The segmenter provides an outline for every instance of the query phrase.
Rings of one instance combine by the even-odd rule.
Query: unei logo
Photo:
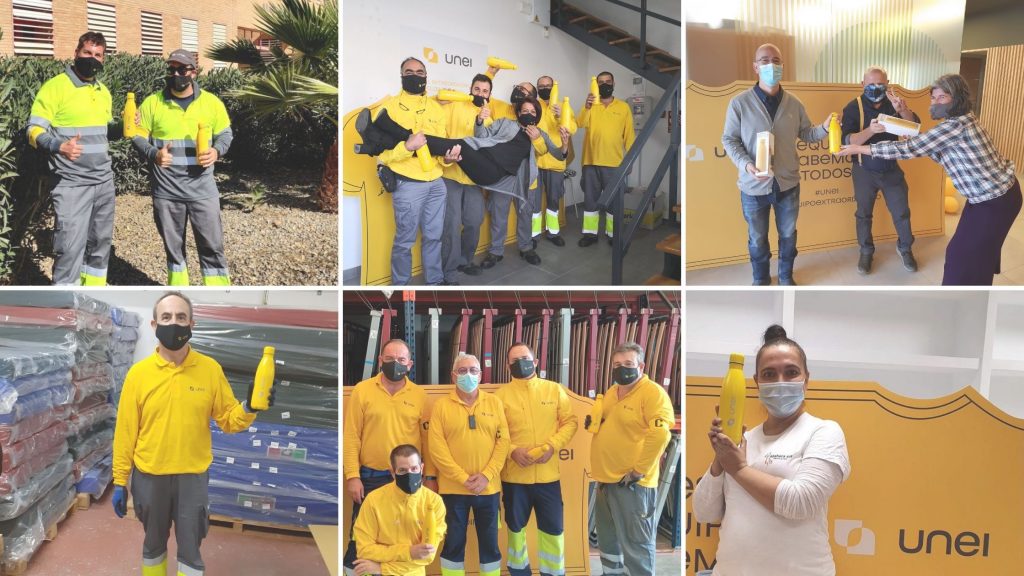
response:
[[[436,52],[434,49],[427,47],[423,47],[423,55],[426,60],[431,63],[438,63],[438,57]]]
[[[834,531],[836,543],[841,546],[847,549],[847,553],[854,555],[864,555],[871,556],[875,555],[875,535],[873,531],[863,527],[863,522],[859,520],[854,520],[836,519]]]

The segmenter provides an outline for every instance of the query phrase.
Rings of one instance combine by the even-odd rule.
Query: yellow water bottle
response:
[[[501,69],[516,70],[518,66],[506,60],[500,58],[494,57],[488,57],[487,62],[487,66]]]
[[[432,163],[432,158],[429,152],[428,146],[425,144],[417,149],[415,153],[419,160],[421,167],[424,172],[429,172],[433,166]]]
[[[597,80],[596,76],[592,76],[590,87],[590,92],[592,96],[593,94],[595,101],[600,99],[599,89]]]
[[[452,102],[472,102],[474,97],[470,94],[453,90],[441,89],[437,95],[437,99]]]
[[[728,436],[735,444],[739,445],[742,439],[744,408],[746,393],[746,383],[743,373],[744,357],[740,354],[731,354],[727,373],[723,382],[719,405],[719,417],[722,422],[721,426],[724,434]]]
[[[274,358],[275,348],[270,346],[264,347],[263,357],[259,363],[255,374],[253,390],[250,407],[254,410],[265,410],[269,408],[269,398],[273,383],[275,372],[275,367]]]
[[[133,138],[136,134],[136,122],[135,118],[137,111],[137,106],[134,92],[128,92],[127,95],[122,117],[123,119],[123,136],[126,138]]]
[[[567,130],[571,130],[571,125],[574,115],[569,102],[569,97],[564,97],[561,111],[560,126]]]
[[[528,451],[528,455],[532,460],[536,460],[543,456],[547,451],[549,447],[548,444],[543,444],[532,449]]]
[[[554,81],[552,86],[548,101],[550,105],[557,104],[559,95],[559,91],[558,82]]]
[[[209,126],[206,122],[199,122],[196,140],[196,148],[197,156],[204,154],[209,150],[211,137]]]
[[[435,545],[435,547],[439,539],[437,533],[437,525],[433,510],[427,510],[427,516],[423,524],[424,539],[423,543]]]
[[[585,424],[586,430],[594,434],[598,434],[603,416],[603,394],[597,394],[596,398],[592,407],[591,414],[587,416]]]
[[[833,154],[840,152],[841,144],[841,129],[838,121],[838,117],[837,113],[832,113],[829,125],[829,151]]]

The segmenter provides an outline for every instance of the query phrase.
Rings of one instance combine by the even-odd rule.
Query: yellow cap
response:
[[[265,346],[263,352],[264,354],[268,354],[273,355],[276,349],[272,346]]]
[[[737,364],[742,367],[744,364],[744,356],[741,354],[732,353],[734,354],[730,354],[730,358],[729,360],[730,364]]]

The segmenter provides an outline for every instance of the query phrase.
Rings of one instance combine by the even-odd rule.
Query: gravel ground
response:
[[[319,171],[279,170],[261,174],[233,170],[226,163],[217,176],[220,191],[225,249],[233,284],[251,286],[305,285],[310,286],[334,286],[338,284],[338,216],[318,210],[314,198],[319,181]],[[117,197],[113,246],[107,282],[112,285],[163,285],[166,281],[166,262],[162,243],[154,223],[151,197],[147,195],[125,194]],[[49,284],[53,261],[50,236],[53,226],[52,213],[38,241],[41,247],[29,265],[18,274],[16,284],[27,285]],[[190,229],[187,233],[188,267],[192,285],[201,285],[202,281],[194,238]],[[251,212],[246,211],[253,188],[265,190],[262,202]]]

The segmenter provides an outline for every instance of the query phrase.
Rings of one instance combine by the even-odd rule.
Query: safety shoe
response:
[[[786,278],[780,277],[778,282],[780,286],[798,286],[793,277]]]
[[[545,238],[553,244],[559,247],[565,246],[565,242],[563,238],[559,235],[555,234],[545,234]]]
[[[520,252],[520,256],[524,259],[530,264],[534,265],[538,265],[541,263],[541,259],[533,249],[524,252]]]
[[[613,237],[609,237],[611,236],[607,237],[606,237],[608,245],[611,246],[613,246]]]
[[[866,275],[870,273],[872,265],[873,255],[869,253],[861,253],[858,261],[857,268],[859,275]]]
[[[479,267],[483,269],[489,269],[495,266],[499,262],[503,259],[503,256],[494,255],[489,253],[485,257],[480,263]]]
[[[594,244],[598,242],[598,238],[596,234],[585,233],[578,242],[578,246],[583,247],[587,247]]]
[[[918,269],[918,265],[912,253],[909,251],[905,253],[899,253],[902,259],[903,267],[909,272],[916,272]]]
[[[535,251],[538,245],[538,241],[537,238],[533,238],[531,241],[532,248],[531,249]]]
[[[472,276],[476,276],[481,274],[481,268],[475,264],[457,266],[457,270],[460,272]]]

